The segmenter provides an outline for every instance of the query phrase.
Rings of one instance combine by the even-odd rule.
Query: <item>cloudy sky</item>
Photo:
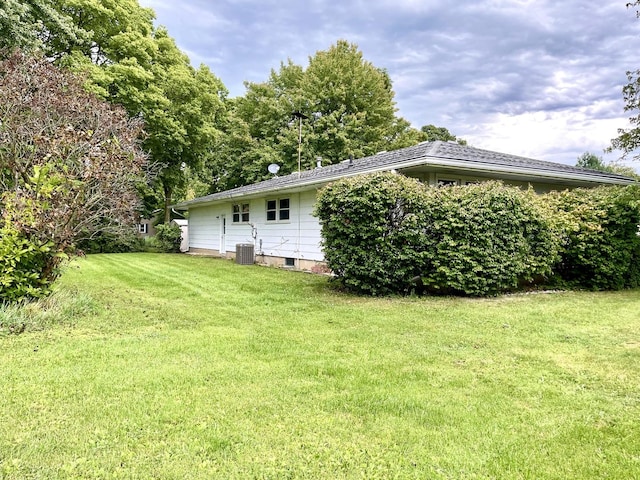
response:
[[[196,66],[204,62],[223,82],[233,97],[245,94],[244,81],[265,82],[271,69],[278,69],[281,61],[291,60],[306,67],[309,57],[342,39],[357,44],[368,61],[390,72],[399,114],[417,127],[428,124],[443,126],[476,147],[571,164],[587,150],[611,162],[620,156],[603,152],[619,128],[628,126],[621,93],[628,70],[640,69],[640,20],[625,6],[626,0],[422,0],[304,0],[140,0],[141,5],[155,9],[158,25],[164,25]]]

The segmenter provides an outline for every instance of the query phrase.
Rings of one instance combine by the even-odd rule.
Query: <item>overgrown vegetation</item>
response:
[[[144,167],[145,157],[137,144],[142,122],[127,117],[124,110],[101,101],[83,89],[83,79],[57,68],[44,59],[16,52],[0,62],[0,240],[2,275],[0,285],[0,300],[17,300],[42,296],[59,274],[60,262],[75,251],[76,242],[102,231],[116,233],[124,230],[136,221],[136,209],[139,204],[137,186],[145,181]]]
[[[32,301],[5,303],[0,303],[0,338],[7,335],[13,335],[25,332],[33,332],[52,327],[68,326],[80,318],[85,318],[96,312],[98,306],[86,292],[70,289],[72,290],[57,290],[47,297]]]
[[[182,238],[182,233],[179,225],[173,224],[160,224],[156,226],[156,233],[150,240],[151,246],[162,252],[171,253],[179,252]]]
[[[578,288],[601,289],[617,289],[637,286],[640,282],[638,265],[640,238],[637,234],[640,221],[639,192],[636,186],[581,189],[539,196],[532,192],[495,182],[435,189],[398,175],[384,173],[338,181],[326,187],[319,196],[316,211],[322,226],[325,257],[329,266],[343,285],[353,291],[375,295],[405,293],[412,291],[480,296],[512,291],[535,282],[558,282]]]
[[[119,233],[99,232],[91,237],[80,240],[77,244],[77,249],[83,254],[106,253],[118,253],[141,252],[145,251],[146,247],[145,241],[138,233],[135,227]]]

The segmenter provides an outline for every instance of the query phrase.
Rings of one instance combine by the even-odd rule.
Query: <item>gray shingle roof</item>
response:
[[[448,142],[435,141],[421,143],[410,147],[388,152],[382,152],[371,156],[292,174],[213,194],[178,204],[176,208],[185,209],[192,205],[211,203],[221,200],[302,187],[323,184],[344,177],[380,171],[385,171],[423,165],[444,166],[468,169],[469,172],[490,171],[513,172],[525,172],[547,178],[563,179],[578,178],[596,183],[623,184],[633,183],[633,179],[625,176],[592,170],[561,164],[480,149]]]

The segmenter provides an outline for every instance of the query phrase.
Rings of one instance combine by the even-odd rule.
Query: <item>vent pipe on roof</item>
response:
[[[349,166],[351,167],[353,163],[353,155],[350,155],[349,160]]]

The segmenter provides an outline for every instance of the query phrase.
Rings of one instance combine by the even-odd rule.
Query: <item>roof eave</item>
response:
[[[423,162],[431,165],[458,169],[471,172],[496,173],[516,175],[526,178],[543,179],[559,181],[569,181],[593,184],[628,185],[636,183],[633,178],[620,176],[602,175],[594,171],[575,172],[542,169],[538,166],[526,167],[527,166],[499,165],[492,163],[485,163],[477,162],[470,168],[468,160],[463,161],[451,159],[443,159],[439,158],[436,162]]]
[[[301,179],[297,182],[293,179],[291,184],[275,184],[253,191],[236,193],[232,190],[215,194],[215,198],[204,197],[180,203],[172,207],[177,210],[187,210],[192,207],[199,207],[221,203],[237,199],[247,199],[266,195],[276,192],[291,192],[304,190],[310,187],[324,185],[343,178],[392,170],[401,170],[413,167],[425,165],[463,170],[468,172],[509,174],[514,176],[518,176],[527,181],[535,179],[572,182],[586,184],[628,185],[635,183],[635,179],[605,175],[601,175],[596,172],[571,172],[542,169],[538,166],[530,167],[498,165],[494,163],[473,162],[471,167],[468,160],[460,160],[437,157],[420,157],[414,159],[362,169],[354,167],[340,170],[331,175],[318,178]]]

